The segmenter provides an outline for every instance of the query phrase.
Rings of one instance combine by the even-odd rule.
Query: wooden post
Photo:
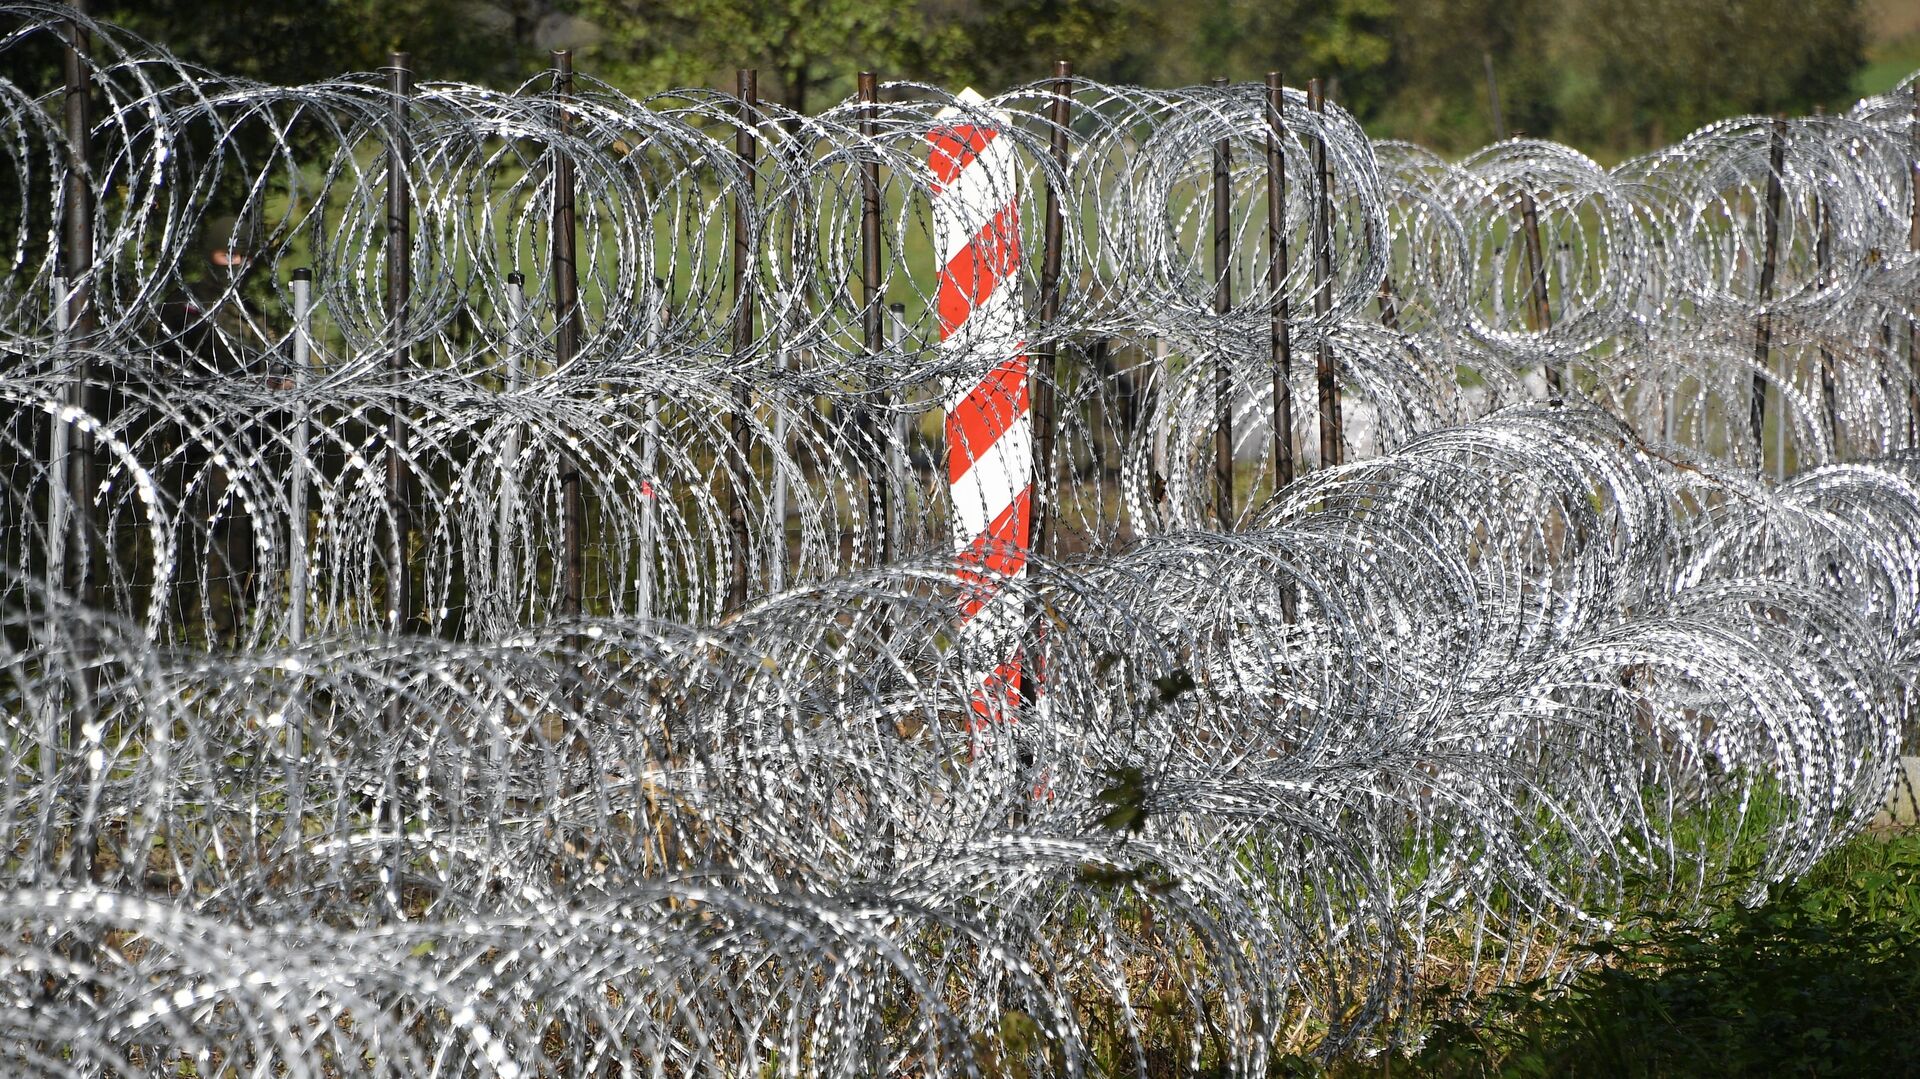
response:
[[[1276,493],[1293,482],[1296,473],[1292,442],[1291,368],[1292,354],[1289,301],[1285,287],[1289,272],[1289,241],[1285,220],[1287,189],[1284,154],[1284,87],[1280,72],[1267,73],[1268,107],[1269,111],[1266,150],[1269,303],[1273,449]]]
[[[1224,319],[1232,310],[1232,204],[1230,141],[1223,137],[1214,144],[1212,162],[1214,311]],[[1230,530],[1233,522],[1233,481],[1232,382],[1229,356],[1223,348],[1217,354],[1214,374],[1215,406],[1214,485],[1215,514],[1222,531]],[[1214,86],[1225,94],[1229,81],[1223,77],[1214,79]]]
[[[554,50],[554,88],[557,110],[556,127],[562,142],[554,147],[551,225],[551,270],[554,294],[555,344],[555,370],[567,371],[578,356],[580,321],[575,233],[576,223],[574,166],[564,142],[571,130],[570,100],[574,85],[571,50]],[[583,481],[578,459],[567,453],[560,462],[563,526],[561,617],[577,620],[584,612],[584,543],[585,513]]]
[[[1758,290],[1759,311],[1754,354],[1756,370],[1753,376],[1750,420],[1758,467],[1764,471],[1765,450],[1763,436],[1768,381],[1763,373],[1768,369],[1772,334],[1770,306],[1777,272],[1779,228],[1783,192],[1782,177],[1784,166],[1786,123],[1785,118],[1776,116],[1769,127],[1769,170],[1765,192],[1763,258]]]
[[[1340,395],[1332,347],[1328,331],[1330,327],[1332,278],[1331,224],[1332,204],[1328,155],[1321,123],[1325,114],[1325,98],[1321,80],[1316,78],[1309,82],[1309,107],[1316,117],[1311,144],[1314,178],[1315,209],[1313,227],[1314,263],[1314,313],[1320,328],[1317,356],[1317,376],[1320,460],[1323,467],[1342,463],[1344,445]]]
[[[733,344],[737,360],[751,350],[754,340],[754,299],[752,287],[751,205],[757,185],[757,69],[737,69],[736,88],[741,110],[736,127],[735,152],[747,177],[745,191],[736,191],[733,208],[732,290],[737,309]],[[725,503],[731,540],[732,557],[725,609],[729,613],[743,610],[748,599],[749,533],[745,503],[751,482],[750,418],[753,405],[750,388],[743,377],[733,388],[733,408],[728,418],[731,479]]]

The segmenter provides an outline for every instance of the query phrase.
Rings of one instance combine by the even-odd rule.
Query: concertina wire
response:
[[[1884,809],[1908,751],[1920,597],[1914,80],[1834,116],[1727,119],[1611,169],[1557,143],[1510,138],[1454,163],[1411,144],[1370,141],[1348,113],[1252,84],[1150,90],[1079,80],[1030,84],[981,102],[906,82],[811,117],[701,89],[634,98],[584,77],[563,99],[547,76],[509,92],[432,81],[397,95],[379,74],[276,87],[199,70],[112,26],[85,22],[93,109],[84,168],[74,165],[59,88],[0,81],[4,465],[4,763],[0,1058],[13,1075],[726,1075],[1263,1074],[1275,1050],[1355,1053],[1415,1035],[1425,1002],[1579,969],[1583,945],[1648,909],[1690,916],[1800,873]],[[959,118],[1011,145],[997,191],[1023,255],[1009,272],[1034,386],[1052,391],[1052,457],[1036,494],[1053,539],[999,588],[1023,615],[1026,698],[978,731],[979,656],[964,634],[942,401],[1007,358],[1005,340],[942,331],[928,133]],[[10,2],[0,56],[54,56],[76,15],[61,5]],[[553,217],[565,161],[575,194],[578,300],[557,319]],[[1293,430],[1273,437],[1273,310],[1287,301]],[[1342,418],[1335,460],[1321,453],[1315,357],[1331,356]],[[879,176],[880,278],[864,262],[862,175]],[[60,226],[80,197],[93,216],[80,278]],[[1042,287],[1049,197],[1058,201],[1059,283]],[[1278,232],[1268,228],[1270,136],[1286,177]],[[412,218],[396,248],[388,198],[398,185]],[[1232,462],[1225,506],[1215,476],[1223,430]],[[1277,444],[1300,470],[1276,491]]]

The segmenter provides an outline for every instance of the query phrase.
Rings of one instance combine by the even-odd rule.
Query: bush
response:
[[[1774,886],[1766,903],[1750,909],[1733,903],[1700,925],[1655,915],[1591,949],[1601,961],[1557,991],[1541,984],[1521,984],[1492,995],[1482,1016],[1438,1023],[1419,1052],[1395,1062],[1394,1071],[1445,1076],[1892,1075],[1920,1073],[1920,838],[1920,831],[1858,836],[1797,882]]]

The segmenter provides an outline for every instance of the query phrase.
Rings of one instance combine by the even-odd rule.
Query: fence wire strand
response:
[[[1509,139],[1459,161],[1367,137],[1346,112],[1247,84],[1150,90],[1072,79],[976,100],[908,82],[809,116],[700,89],[636,98],[582,77],[564,98],[545,76],[510,92],[433,81],[397,96],[380,74],[274,87],[205,71],[61,5],[6,0],[8,70],[38,71],[81,21],[93,113],[83,167],[61,124],[61,91],[0,80],[1,624],[1,1063],[13,1075],[702,1075],[1263,1074],[1276,1048],[1360,1053],[1412,1034],[1430,1002],[1577,968],[1581,944],[1650,908],[1691,915],[1801,872],[1881,812],[1914,740],[1910,692],[1920,648],[1913,79],[1836,117],[1728,119],[1610,170],[1557,143]],[[981,577],[956,558],[949,390],[1050,345],[1054,454],[1037,486],[1056,539],[995,588],[1021,613],[1027,680],[1012,711],[980,719],[981,648],[961,630]],[[927,136],[964,124],[1007,141],[982,205],[1008,206],[1024,341],[956,325],[941,305],[936,239],[955,223]],[[556,310],[555,201],[574,204],[579,304]],[[1344,420],[1341,461],[1321,460],[1314,356],[1326,353]],[[1292,430],[1275,431],[1273,310],[1286,299]],[[78,191],[94,211],[85,275],[71,280],[61,226]],[[1041,317],[1048,196],[1061,204],[1058,313]],[[862,172],[879,173],[881,277],[864,260]],[[404,182],[412,215],[405,248],[390,245],[389,188]],[[1269,231],[1269,138],[1288,178]],[[882,341],[868,334],[869,299],[900,306]],[[1279,446],[1303,473],[1276,490]],[[1215,479],[1227,423],[1227,512]],[[399,249],[411,294],[392,302]]]

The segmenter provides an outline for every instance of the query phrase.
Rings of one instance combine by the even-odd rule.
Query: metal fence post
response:
[[[733,218],[732,283],[737,312],[733,342],[737,360],[752,348],[754,337],[754,301],[751,270],[752,248],[748,234],[751,204],[757,184],[757,143],[754,130],[757,119],[757,70],[741,69],[736,72],[740,112],[734,148],[746,174],[746,191],[735,193]],[[745,502],[752,478],[749,422],[753,405],[750,391],[743,378],[733,389],[733,409],[729,416],[731,486],[725,503],[732,546],[732,556],[725,611],[740,611],[748,601],[749,533]]]
[[[1214,143],[1211,167],[1212,235],[1212,267],[1214,278],[1214,312],[1224,320],[1232,311],[1232,196],[1230,139],[1222,137]],[[1224,531],[1230,529],[1233,521],[1234,476],[1233,401],[1231,358],[1225,349],[1218,349],[1214,371],[1215,423],[1213,483],[1216,521]],[[1224,96],[1228,91],[1228,80],[1221,76],[1212,83]]]
[[[305,395],[311,361],[311,269],[303,267],[292,271],[293,326],[290,383],[295,396],[295,413],[291,439],[289,564],[288,569],[289,607],[288,642],[297,647],[306,637],[309,578],[308,524],[310,431],[311,423]]]
[[[1756,466],[1764,472],[1765,447],[1763,438],[1768,382],[1765,373],[1769,368],[1772,334],[1771,303],[1777,271],[1780,216],[1783,197],[1782,173],[1784,169],[1786,120],[1776,115],[1769,128],[1768,176],[1765,190],[1762,265],[1758,288],[1758,314],[1754,354],[1756,369],[1753,376],[1750,420],[1756,452]]]
[[[551,247],[555,329],[555,370],[565,372],[577,358],[580,330],[577,257],[575,240],[576,218],[574,166],[564,142],[554,147]],[[562,591],[560,614],[566,619],[577,619],[584,613],[585,501],[580,465],[575,455],[567,454],[560,463],[563,522]],[[562,141],[570,137],[572,120],[569,104],[573,91],[573,68],[571,50],[553,51],[555,96],[558,109],[557,129]]]
[[[407,171],[410,152],[409,111],[412,83],[409,53],[395,52],[390,55],[389,80],[393,111],[387,149],[386,295],[391,350],[387,362],[393,394],[388,417],[386,466],[388,508],[391,524],[387,554],[387,631],[396,634],[414,628],[414,599],[407,556],[412,522],[411,487],[407,455],[409,421],[401,404],[401,390],[412,371],[412,347],[407,337],[411,287],[411,194]]]
[[[1332,346],[1328,332],[1331,322],[1332,277],[1331,224],[1332,209],[1331,180],[1326,142],[1322,129],[1325,113],[1325,98],[1321,79],[1309,81],[1309,107],[1315,116],[1311,146],[1314,177],[1314,314],[1319,325],[1316,374],[1319,412],[1319,447],[1322,468],[1342,462],[1344,444],[1340,394]]]

